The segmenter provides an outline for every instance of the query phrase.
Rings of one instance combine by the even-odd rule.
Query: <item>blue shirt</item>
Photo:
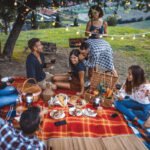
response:
[[[41,65],[40,63],[36,57],[33,53],[30,53],[27,57],[26,64],[26,68],[27,78],[34,78],[38,81],[36,82],[39,82],[45,79],[46,75],[44,71],[43,72],[43,68],[45,67],[45,61],[44,54],[41,53],[40,56],[42,63]]]
[[[73,66],[72,69],[72,75],[78,78],[79,78],[79,73],[80,71],[84,71],[85,73],[86,69],[86,68],[83,62],[79,62],[78,64]]]
[[[90,29],[90,33],[91,32],[97,29],[98,31],[98,33],[96,34],[92,33],[93,34],[89,37],[92,38],[97,38],[97,34],[105,34],[104,33],[104,27],[102,26],[99,28],[93,25],[91,25]]]

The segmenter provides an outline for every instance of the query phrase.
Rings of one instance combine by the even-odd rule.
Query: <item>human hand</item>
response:
[[[16,114],[20,115],[26,110],[28,109],[24,106],[17,106],[16,109]]]
[[[42,108],[44,107],[40,107],[41,110],[39,115],[42,121],[43,119],[45,114],[48,114],[49,110],[48,112],[48,108],[44,108],[46,107]]]
[[[83,92],[78,92],[75,94],[79,96],[83,95]]]

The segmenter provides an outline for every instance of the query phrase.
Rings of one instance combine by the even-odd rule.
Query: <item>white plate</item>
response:
[[[58,110],[53,110],[50,112],[50,116],[54,119],[61,119],[65,117],[65,115],[64,111]],[[61,112],[59,111],[63,112],[58,116],[53,115],[56,113],[54,112]]]
[[[87,108],[83,110],[83,114],[86,116],[92,117],[96,117],[97,113],[93,110],[89,108]]]
[[[56,95],[54,99],[53,100],[53,104],[55,105],[59,105],[65,107],[63,106],[67,106],[68,101],[69,103],[69,97],[65,94],[61,93],[57,95]],[[64,104],[61,103],[59,99],[59,96],[63,96],[64,98]]]
[[[73,116],[82,116],[82,110],[81,109],[77,109],[74,107],[73,107],[69,109],[69,114]],[[77,113],[74,112],[77,111]]]

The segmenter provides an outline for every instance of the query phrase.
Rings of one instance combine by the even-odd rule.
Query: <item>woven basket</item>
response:
[[[90,102],[91,100],[95,98],[95,95],[90,93],[89,94],[89,90],[86,90],[84,94],[84,99]]]
[[[40,87],[37,83],[35,79],[34,78],[30,78],[26,80],[25,80],[23,84],[22,85],[18,85],[17,89],[21,94],[24,100],[24,98],[25,98],[27,94],[32,94],[33,96],[33,101],[37,101],[39,98],[42,91]],[[31,80],[35,82],[33,83],[29,83],[30,80],[31,82]]]
[[[114,101],[113,97],[110,99],[104,98],[101,103],[102,106],[108,108],[112,107],[113,101]]]
[[[110,88],[113,89],[113,88],[116,83],[118,79],[118,76],[115,76],[111,73],[104,73],[97,71],[93,71],[92,75],[90,88],[94,90],[94,89],[98,88],[97,87],[100,83],[104,83],[106,85]]]

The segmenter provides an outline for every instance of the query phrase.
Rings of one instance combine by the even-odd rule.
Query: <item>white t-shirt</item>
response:
[[[119,95],[123,97],[127,96],[131,96],[129,97],[135,101],[139,102],[137,103],[146,104],[150,104],[150,84],[149,83],[147,84],[143,84],[141,85],[137,88],[133,89],[131,95],[127,94],[124,89],[122,89],[119,91]]]

